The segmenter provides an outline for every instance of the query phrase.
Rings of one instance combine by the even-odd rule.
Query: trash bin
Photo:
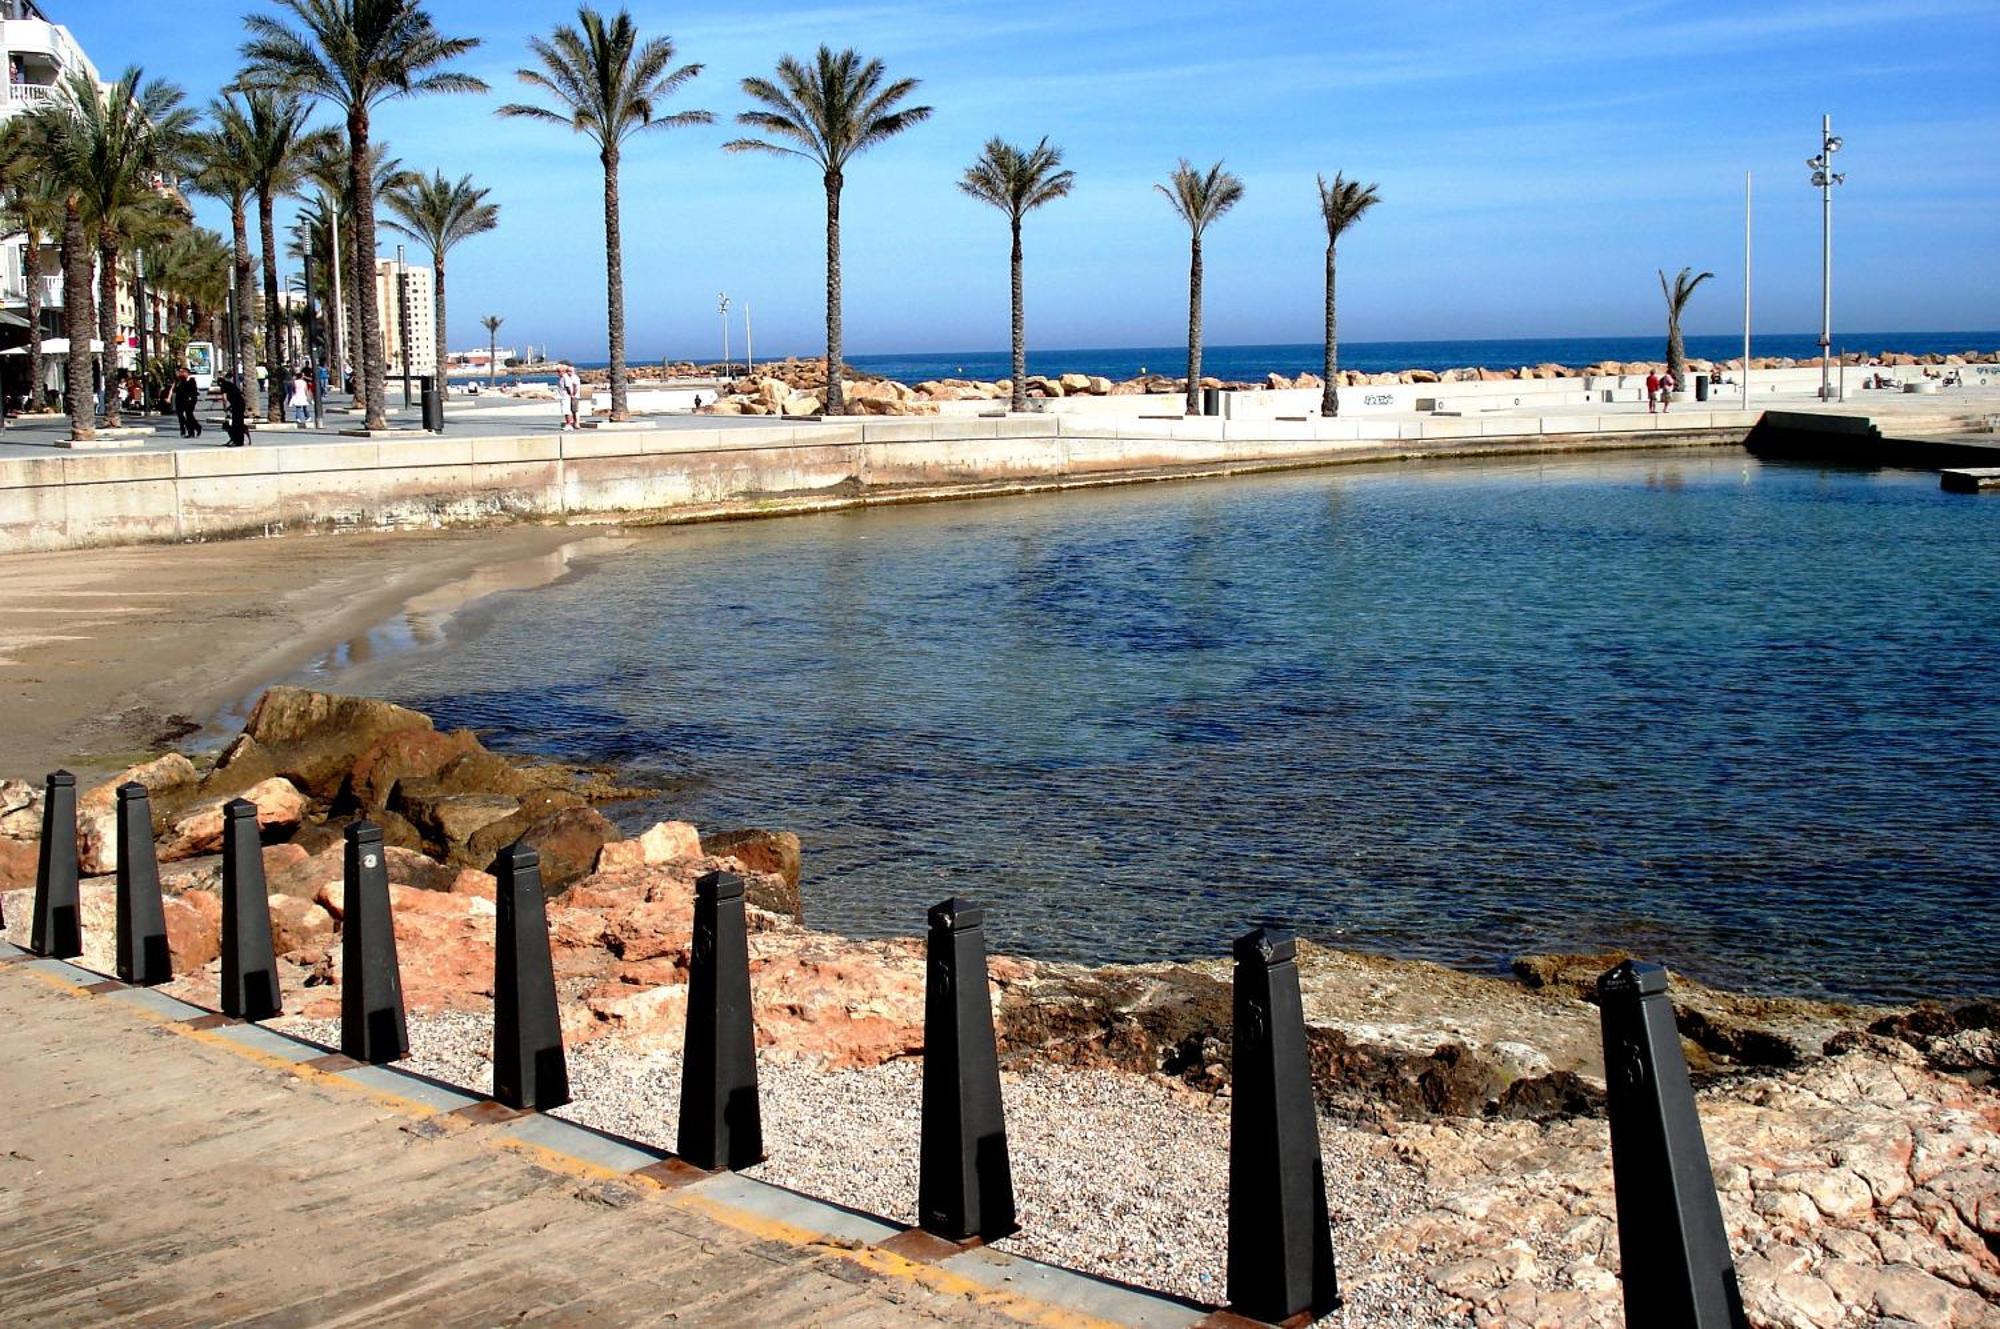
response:
[[[1695,397],[1696,402],[1704,402],[1709,400],[1711,376],[1706,373],[1698,373],[1694,375]]]
[[[419,377],[422,422],[423,428],[428,431],[442,433],[444,422],[442,396],[435,378],[429,375]]]
[[[1201,392],[1201,414],[1208,416],[1217,416],[1221,414],[1221,389],[1216,387],[1202,387]]]

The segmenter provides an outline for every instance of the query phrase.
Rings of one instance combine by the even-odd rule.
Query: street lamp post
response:
[[[722,377],[728,378],[730,370],[730,349],[728,312],[730,305],[730,300],[726,293],[718,293],[718,311],[721,319],[723,356]]]
[[[1831,133],[1830,115],[1823,115],[1821,149],[1818,155],[1806,161],[1812,172],[1811,182],[1822,193],[1822,326],[1819,342],[1821,354],[1822,382],[1819,395],[1823,401],[1833,397],[1830,356],[1831,341],[1830,332],[1831,248],[1832,188],[1844,182],[1845,175],[1831,170],[1833,154],[1842,148],[1842,140]]]
[[[323,428],[322,405],[323,390],[319,368],[323,363],[324,349],[317,343],[317,312],[314,298],[312,275],[312,228],[302,223],[302,255],[306,318],[306,360],[311,392],[315,430]]]
[[[411,399],[411,356],[408,299],[407,269],[405,263],[405,247],[399,243],[397,250],[399,321],[399,337],[402,366],[403,408],[408,409]]]

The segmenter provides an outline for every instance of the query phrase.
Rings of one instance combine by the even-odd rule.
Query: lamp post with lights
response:
[[[1822,400],[1832,399],[1830,357],[1830,316],[1832,187],[1844,183],[1845,175],[1832,171],[1833,154],[1842,148],[1842,140],[1831,133],[1830,115],[1823,116],[1821,152],[1806,162],[1812,173],[1810,180],[1822,192],[1822,328],[1819,341],[1822,365],[1822,382],[1819,395]]]

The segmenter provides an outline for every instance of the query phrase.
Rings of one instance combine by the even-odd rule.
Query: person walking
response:
[[[558,378],[558,397],[562,405],[563,428],[567,430],[580,430],[579,416],[581,383],[580,377],[572,366],[566,363],[560,367]]]
[[[1649,414],[1656,413],[1660,389],[1660,377],[1656,372],[1649,370],[1645,380],[1646,397]]]
[[[1660,410],[1662,414],[1667,413],[1670,403],[1671,395],[1678,387],[1678,382],[1670,369],[1661,375],[1660,384]]]
[[[220,380],[219,389],[224,399],[226,418],[227,447],[248,446],[248,430],[246,424],[246,402],[242,388],[233,377],[225,377]]]
[[[171,400],[180,430],[180,436],[184,438],[196,438],[202,434],[202,426],[197,414],[198,386],[194,378],[184,364],[176,367],[175,377],[171,391]]]
[[[310,424],[312,411],[312,389],[305,371],[302,367],[294,373],[288,389],[288,404],[296,428],[304,429]]]

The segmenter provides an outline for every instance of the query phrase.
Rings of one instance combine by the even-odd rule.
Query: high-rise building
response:
[[[4,52],[7,75],[4,99],[0,99],[0,124],[46,103],[56,95],[57,86],[73,72],[81,71],[94,83],[101,83],[97,70],[65,26],[51,21],[36,0],[0,0],[0,52]],[[25,328],[26,289],[30,266],[26,256],[26,236],[16,233],[0,238],[0,322]],[[44,337],[60,335],[63,294],[56,236],[43,236],[39,268]]]
[[[432,270],[429,266],[399,265],[392,259],[376,260],[376,293],[384,341],[384,350],[389,375],[400,375],[403,370],[405,308],[407,312],[409,373],[425,374],[434,372],[436,352]]]

